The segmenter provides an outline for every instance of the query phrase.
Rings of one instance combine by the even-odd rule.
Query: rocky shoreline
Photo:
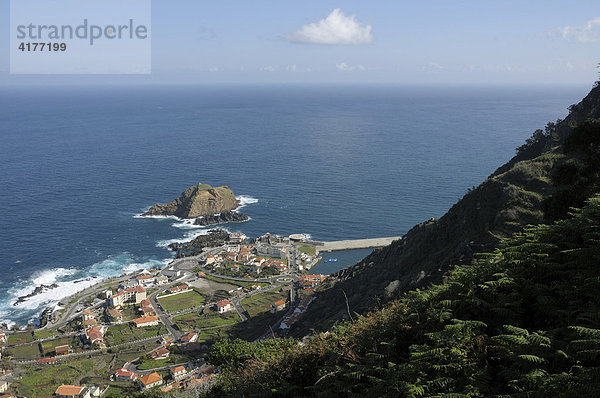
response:
[[[46,290],[50,290],[58,287],[58,284],[54,283],[50,285],[45,285],[43,284],[39,286],[36,287],[33,292],[23,296],[18,297],[17,299],[18,300],[13,303],[13,306],[16,306],[26,301],[30,298],[43,293]]]
[[[169,245],[170,249],[177,252],[176,257],[179,258],[197,255],[201,253],[204,247],[215,247],[222,246],[229,238],[229,233],[222,229],[209,230],[207,235],[200,235],[190,242],[182,243],[173,243]]]
[[[246,221],[250,218],[247,215],[233,211],[226,211],[219,214],[209,215],[197,218],[194,223],[196,225],[203,226],[207,226],[225,223],[234,222],[241,222]]]

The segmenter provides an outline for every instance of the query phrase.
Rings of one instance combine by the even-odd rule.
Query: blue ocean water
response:
[[[336,86],[314,87],[287,86],[97,87],[0,87],[0,271],[0,319],[25,323],[47,306],[95,281],[85,278],[118,275],[127,270],[163,264],[173,256],[165,247],[170,242],[192,237],[203,231],[172,219],[142,219],[133,217],[156,202],[168,202],[194,183],[227,184],[247,203],[242,211],[252,218],[246,223],[226,225],[227,229],[255,236],[268,232],[282,234],[301,232],[326,240],[403,235],[415,223],[441,215],[471,187],[478,184],[514,154],[514,148],[549,121],[566,116],[568,106],[587,93],[586,87],[480,87]],[[14,307],[15,298],[31,292],[37,285],[57,283],[57,287]]]

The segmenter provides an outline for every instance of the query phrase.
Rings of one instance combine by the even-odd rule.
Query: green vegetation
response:
[[[105,334],[105,341],[108,346],[112,346],[124,343],[131,342],[152,337],[158,337],[167,333],[167,329],[162,323],[157,326],[150,326],[137,328],[136,326],[131,323],[119,324],[121,325],[111,326]]]
[[[155,360],[153,359],[146,359],[140,363],[141,364],[136,367],[141,370],[146,370],[153,369],[170,365],[178,364],[187,362],[191,359],[187,356],[178,354],[171,354],[168,358]]]
[[[42,330],[38,330],[34,331],[34,336],[35,340],[45,339],[48,338],[53,337],[59,334],[57,331],[49,329],[44,329]]]
[[[29,344],[23,345],[17,347],[7,348],[5,353],[7,356],[11,356],[15,359],[35,359],[39,358],[41,354],[39,345],[38,343]]]
[[[560,396],[598,396],[600,392],[600,307],[598,268],[600,261],[600,196],[596,196],[570,218],[551,225],[539,225],[501,241],[500,247],[490,254],[481,255],[470,265],[457,266],[442,283],[425,290],[414,290],[380,310],[338,325],[329,333],[319,335],[303,346],[285,340],[251,343],[226,341],[214,344],[209,361],[224,369],[224,375],[212,396],[258,396],[269,390],[272,395],[299,396],[344,396],[353,395],[407,397]]]
[[[182,331],[189,331],[218,326],[232,325],[240,321],[239,315],[235,311],[231,311],[224,314],[206,315],[195,313],[187,314],[179,316],[173,318],[173,320]]]
[[[298,250],[304,253],[315,256],[314,255],[316,254],[316,248],[313,246],[300,246],[302,247],[298,247]]]
[[[234,286],[243,287],[247,287],[255,285],[266,286],[268,285],[268,283],[260,282],[256,282],[252,280],[247,281],[249,282],[233,280],[222,278],[216,276],[210,275],[203,275],[202,278],[219,283],[232,285]]]
[[[177,294],[166,297],[160,298],[159,296],[159,301],[164,309],[170,312],[174,312],[202,305],[205,301],[205,297],[199,293],[195,290]]]
[[[71,384],[81,376],[93,370],[94,368],[94,359],[77,359],[51,366],[31,366],[26,368],[27,372],[22,378],[15,383],[20,396],[34,397],[39,396],[52,396],[59,385],[64,384]]]
[[[35,340],[34,337],[31,332],[27,331],[29,332],[21,332],[9,335],[7,343],[8,346],[29,343]]]
[[[69,338],[65,337],[64,338],[60,338],[52,340],[42,342],[40,344],[42,351],[43,355],[45,356],[54,352],[55,352],[55,347],[58,346],[69,344]]]
[[[272,303],[276,301],[282,300],[287,301],[289,295],[287,291],[267,291],[269,292],[259,293],[243,299],[242,298],[241,303],[244,308],[251,316],[255,316],[263,312],[270,311]]]

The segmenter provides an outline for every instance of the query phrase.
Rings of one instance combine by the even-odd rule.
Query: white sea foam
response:
[[[235,210],[238,210],[248,205],[258,203],[259,199],[249,196],[245,195],[241,195],[236,197],[240,204],[239,205]]]
[[[195,229],[187,233],[186,233],[184,237],[166,240],[160,240],[155,243],[155,247],[168,248],[169,244],[176,243],[185,243],[190,242],[200,235],[207,235],[211,228],[204,227],[203,229]]]

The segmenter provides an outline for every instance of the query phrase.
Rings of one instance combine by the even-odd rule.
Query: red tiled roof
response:
[[[162,378],[159,373],[155,372],[152,373],[141,377],[139,379],[142,384],[146,385],[146,386],[157,382],[162,380]]]
[[[229,300],[220,300],[222,301],[217,302],[217,306],[220,307],[224,307],[228,305],[229,304],[231,304]]]
[[[141,324],[157,321],[159,317],[155,316],[144,316],[146,317],[142,317],[133,319],[133,321],[136,325]]]
[[[189,341],[193,339],[193,337],[197,336],[197,333],[193,332],[189,332],[181,337],[181,340],[185,341]]]
[[[79,395],[81,392],[85,387],[81,386],[67,385],[62,385],[57,388],[55,395],[71,396],[75,395]]]
[[[178,366],[170,370],[173,374],[181,372],[185,372],[186,371],[185,367],[182,366]]]

